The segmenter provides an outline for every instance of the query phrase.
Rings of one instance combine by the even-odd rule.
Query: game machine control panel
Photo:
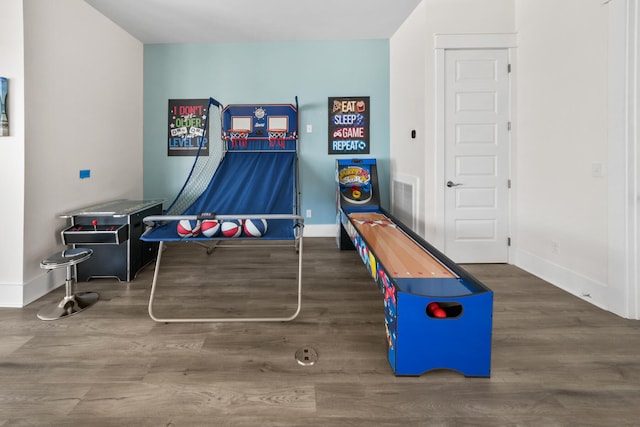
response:
[[[140,237],[144,231],[143,219],[148,215],[161,215],[163,200],[117,200],[88,207],[60,216],[69,220],[71,225],[61,232],[63,244],[78,248],[89,248],[93,250],[93,256],[77,266],[77,281],[86,281],[92,278],[109,277],[114,277],[123,282],[128,282],[133,279],[139,270],[156,258],[158,243],[140,241]]]

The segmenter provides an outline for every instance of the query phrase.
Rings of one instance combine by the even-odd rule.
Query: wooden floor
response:
[[[640,424],[640,322],[622,319],[572,296],[510,265],[469,265],[464,267],[495,292],[492,373],[489,379],[468,378],[451,371],[433,371],[418,377],[394,377],[386,359],[383,299],[354,250],[339,252],[333,239],[307,238],[304,242],[304,292],[302,313],[293,323],[231,324],[167,324],[150,321],[146,308],[153,274],[152,264],[127,285],[107,278],[78,284],[81,291],[98,291],[102,299],[87,311],[62,320],[46,322],[36,319],[37,310],[62,298],[63,287],[22,309],[0,309],[0,426],[494,426],[636,426]],[[158,292],[158,315],[199,316],[205,314],[242,315],[245,306],[256,312],[287,312],[295,301],[296,256],[292,249],[222,249],[208,257],[200,247],[190,244],[172,244],[164,253]],[[314,366],[301,366],[294,358],[296,351],[305,346],[314,348],[320,357]],[[243,306],[229,301],[240,295]],[[448,343],[433,342],[434,351]]]

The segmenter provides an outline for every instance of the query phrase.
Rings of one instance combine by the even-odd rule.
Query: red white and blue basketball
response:
[[[193,237],[197,236],[200,232],[201,222],[198,220],[180,220],[177,226],[177,231],[178,235],[184,238]]]
[[[223,236],[232,238],[240,236],[242,232],[242,220],[224,220],[221,225],[221,231]]]
[[[249,237],[260,237],[264,236],[267,230],[267,221],[264,219],[246,219],[243,226],[245,235]]]
[[[201,234],[206,237],[213,237],[217,235],[220,231],[221,226],[221,222],[217,220],[204,220],[201,224]]]

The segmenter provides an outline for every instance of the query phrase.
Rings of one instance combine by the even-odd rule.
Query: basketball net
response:
[[[229,130],[229,136],[232,143],[232,148],[240,147],[243,148],[247,148],[248,131],[244,130]]]
[[[285,148],[285,142],[287,131],[279,129],[268,129],[269,143],[269,147],[273,147],[277,146],[283,149]]]
[[[211,98],[209,104],[205,127],[206,136],[209,137],[209,152],[208,156],[200,155],[200,149],[194,160],[191,171],[184,184],[181,190],[164,213],[167,215],[180,215],[202,194],[207,187],[223,157],[223,152],[224,142],[222,138],[222,110],[223,106]]]

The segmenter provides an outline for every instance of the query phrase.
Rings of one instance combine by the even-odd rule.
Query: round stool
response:
[[[46,259],[41,261],[40,267],[44,269],[51,270],[63,267],[67,268],[65,285],[66,289],[64,298],[56,305],[43,308],[38,312],[37,317],[42,320],[54,320],[73,315],[82,311],[96,303],[100,296],[94,292],[90,292],[74,293],[74,277],[72,267],[90,258],[93,253],[93,249],[81,248],[75,249],[70,249],[51,255]]]

